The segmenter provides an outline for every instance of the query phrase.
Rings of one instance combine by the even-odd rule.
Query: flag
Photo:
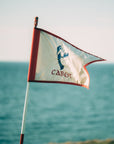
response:
[[[89,88],[90,79],[89,74],[86,68],[86,66],[94,62],[98,61],[102,61],[105,60],[101,58],[89,53],[82,50],[68,42],[62,38],[45,30],[37,28],[34,28],[31,55],[29,67],[28,78],[28,82],[37,82],[54,83],[58,83],[71,84],[81,86],[88,88]]]

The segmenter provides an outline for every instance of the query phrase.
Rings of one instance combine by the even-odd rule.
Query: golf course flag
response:
[[[29,90],[29,83],[32,82],[57,83],[70,84],[81,86],[88,88],[89,88],[89,82],[90,80],[88,72],[86,68],[86,66],[94,62],[99,61],[103,61],[104,59],[88,53],[82,50],[68,42],[62,38],[45,30],[37,28],[38,21],[38,17],[35,17],[35,23],[33,31],[32,47],[28,73],[27,87],[26,89],[25,102],[23,112],[22,124],[21,131],[20,140],[20,144],[23,144],[24,139],[25,123],[26,114],[27,108],[27,102]]]
[[[86,66],[94,62],[99,61],[103,61],[104,59],[88,53],[82,50],[68,42],[62,38],[45,30],[37,28],[35,28],[33,34],[33,40],[31,54],[28,76],[28,82],[32,82],[57,83],[71,84],[81,86],[88,88],[89,88],[89,82],[90,80],[88,72],[86,68]]]

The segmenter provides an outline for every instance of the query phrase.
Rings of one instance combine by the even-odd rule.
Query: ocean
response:
[[[74,142],[79,141],[83,141],[97,139],[103,140],[108,139],[114,139],[114,64],[104,63],[95,63],[87,66],[90,76],[90,88],[88,89],[81,87],[72,85],[62,84],[33,83],[30,83],[27,112],[26,119],[25,131],[24,144],[47,144],[53,142],[59,143],[71,141]],[[0,144],[19,144],[20,138],[22,117],[23,111],[24,103],[27,81],[28,67],[28,63],[4,62],[0,62]]]

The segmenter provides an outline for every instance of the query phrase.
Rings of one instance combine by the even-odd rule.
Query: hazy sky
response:
[[[114,62],[114,0],[0,0],[0,61],[29,61],[31,46],[32,38],[32,34],[34,23],[34,17],[37,16],[39,17],[39,27],[45,29],[62,37],[66,40],[84,50],[95,55],[97,55],[111,62]]]

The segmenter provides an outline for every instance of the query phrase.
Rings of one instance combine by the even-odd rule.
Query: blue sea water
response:
[[[28,102],[25,131],[24,144],[46,144],[52,142],[57,142],[78,141],[82,141],[96,139],[107,139],[109,138],[114,139],[114,64],[109,64],[103,63],[99,64],[95,63],[97,64],[92,64],[87,67],[90,75],[90,88],[89,90],[85,88],[77,86],[70,85],[56,84],[30,83]],[[22,117],[25,95],[27,80],[28,67],[28,63],[11,63],[1,62],[0,65],[0,144],[19,144],[20,138]]]

